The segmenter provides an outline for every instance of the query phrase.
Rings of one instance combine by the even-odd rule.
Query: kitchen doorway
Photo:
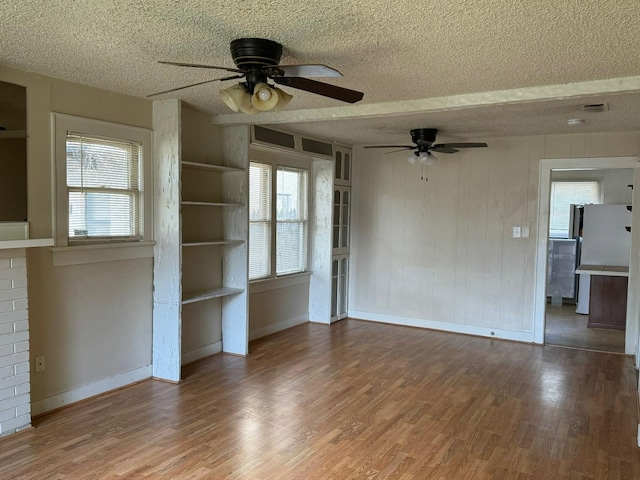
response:
[[[631,206],[633,195],[633,169],[621,169],[552,170],[551,174],[549,258],[547,272],[547,302],[545,314],[545,344],[617,353],[625,353],[624,319],[624,305],[618,308],[618,325],[610,325],[594,322],[595,315],[589,315],[590,275],[575,273],[582,263],[616,264],[628,267],[630,259],[630,232],[625,229],[631,226],[632,216],[627,207]],[[611,224],[615,215],[615,228],[606,228],[598,222],[604,213]],[[608,247],[626,252],[626,256],[616,252],[609,252]],[[587,255],[583,262],[582,251],[586,243]],[[602,252],[594,252],[599,243],[603,245]],[[585,228],[585,210],[589,221]],[[626,278],[618,278],[617,281],[626,283]],[[618,302],[625,303],[621,297]]]
[[[619,341],[599,336],[600,344],[584,345],[595,330],[587,328],[578,329],[583,335],[574,335],[576,345],[569,345],[568,334],[572,329],[566,327],[567,324],[574,327],[579,323],[579,317],[573,317],[572,308],[567,301],[567,309],[563,299],[563,307],[555,311],[549,310],[549,338],[547,343],[547,307],[550,302],[547,295],[549,266],[549,229],[551,180],[553,171],[575,171],[611,169],[633,169],[633,180],[629,185],[640,185],[638,157],[615,157],[548,159],[541,160],[538,205],[538,233],[536,245],[536,282],[534,324],[534,343],[564,344],[580,348],[605,349],[611,351],[618,348]],[[635,356],[637,349],[638,319],[637,320],[639,262],[638,255],[630,256],[626,309],[626,323],[624,333],[623,353]],[[631,252],[640,252],[640,237],[637,232],[631,228],[630,236]],[[632,219],[636,220],[636,225],[640,225],[639,204],[635,199],[632,203]],[[605,334],[605,336],[620,336],[620,334]]]

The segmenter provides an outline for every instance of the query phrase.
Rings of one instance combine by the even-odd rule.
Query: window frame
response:
[[[570,219],[567,219],[567,236],[557,236],[558,228],[552,229],[553,211],[554,203],[554,184],[595,184],[597,187],[597,201],[592,203],[601,204],[603,199],[603,190],[602,179],[551,179],[551,182],[549,192],[549,207],[550,211],[549,216],[549,237],[557,239],[568,238],[568,232],[570,231],[571,225],[569,225]],[[581,205],[581,202],[576,202],[575,205]],[[552,236],[552,230],[556,234]]]
[[[266,281],[293,277],[297,275],[308,275],[310,271],[311,237],[310,225],[313,209],[313,196],[312,159],[303,155],[271,149],[252,146],[250,150],[250,163],[257,163],[269,165],[271,169],[271,192],[270,251],[270,271],[268,276],[250,279],[250,283]],[[307,201],[306,230],[306,258],[304,271],[299,272],[282,274],[278,275],[276,271],[277,251],[276,253],[277,243],[276,233],[277,225],[277,173],[279,167],[292,168],[306,171],[307,183],[306,197]]]
[[[273,227],[275,231],[275,239],[276,243],[273,249],[276,257],[273,269],[276,277],[299,274],[308,271],[309,259],[309,201],[310,197],[309,188],[309,180],[310,174],[309,170],[305,168],[279,164],[276,168],[275,173],[276,173],[273,185],[276,189],[276,205],[273,206],[273,212],[276,216],[273,220],[275,224]],[[304,232],[306,242],[305,249],[304,269],[297,271],[289,271],[285,273],[278,273],[278,261],[277,254],[278,252],[277,237],[278,225],[291,224],[302,225]],[[306,182],[304,194],[306,194],[306,203],[304,212],[299,212],[297,220],[287,219],[278,219],[277,215],[278,187],[278,173],[283,170],[300,173],[304,172]],[[298,202],[302,199],[302,195],[299,195]],[[298,188],[301,186],[298,180]]]
[[[250,201],[251,197],[251,189],[250,185],[251,179],[251,175],[249,175],[249,236],[248,240],[250,244],[251,226],[252,223],[257,223],[266,224],[268,228],[268,247],[269,255],[266,261],[267,261],[268,271],[266,276],[262,276],[251,278],[251,246],[249,243],[248,254],[248,260],[249,264],[248,273],[248,280],[250,281],[270,278],[273,271],[273,257],[272,253],[275,249],[273,247],[274,236],[273,231],[274,230],[273,225],[274,220],[273,217],[273,188],[274,184],[273,173],[273,166],[268,163],[250,160],[249,165],[249,171],[251,168],[252,164],[259,164],[268,167],[269,179],[268,177],[269,184],[268,199],[269,203],[268,208],[268,216],[267,220],[251,221],[251,205]]]
[[[153,138],[152,131],[148,129],[53,112],[52,117],[52,126],[54,177],[53,188],[55,201],[54,206],[54,243],[55,247],[81,248],[86,246],[94,248],[101,245],[122,244],[136,245],[152,242],[153,236],[152,220],[153,216],[153,174],[152,169],[153,147]],[[67,177],[67,166],[66,147],[68,134],[76,134],[127,142],[135,142],[141,144],[140,181],[141,196],[140,231],[140,237],[130,238],[117,237],[111,238],[107,237],[78,239],[70,239],[68,234],[69,222],[69,207]]]

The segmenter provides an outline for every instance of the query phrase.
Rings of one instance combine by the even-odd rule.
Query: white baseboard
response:
[[[43,399],[32,403],[32,415],[37,415],[75,403],[107,392],[152,377],[152,369],[151,365],[142,367],[107,378],[91,384],[85,385],[79,388]]]
[[[308,314],[307,314],[289,319],[273,324],[261,329],[249,332],[249,341],[254,340],[301,324],[309,322]]]
[[[533,332],[522,332],[462,324],[434,321],[430,320],[373,313],[371,312],[355,311],[349,310],[348,315],[349,318],[382,323],[415,327],[457,333],[516,341],[528,343],[533,343],[534,339]]]
[[[181,364],[184,365],[201,359],[222,352],[222,341],[217,342],[213,343],[182,354],[181,359]]]

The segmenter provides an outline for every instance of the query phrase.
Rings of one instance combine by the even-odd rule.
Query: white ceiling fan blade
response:
[[[325,65],[319,64],[304,64],[302,65],[279,65],[274,67],[282,72],[281,76],[290,77],[342,77],[342,74],[338,71]]]

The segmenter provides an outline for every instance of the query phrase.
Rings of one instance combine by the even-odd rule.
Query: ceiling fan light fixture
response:
[[[255,107],[251,101],[252,97],[247,93],[244,100],[239,107],[240,111],[246,114],[253,115],[260,113],[261,111],[256,108]]]
[[[278,112],[284,109],[289,103],[292,100],[293,96],[282,90],[274,86],[273,90],[277,93],[278,97],[278,101],[272,111]]]
[[[273,109],[277,105],[279,97],[277,91],[264,82],[260,82],[255,85],[253,94],[251,98],[251,103],[258,111],[267,111]]]
[[[235,112],[237,112],[241,109],[242,105],[251,99],[247,92],[242,84],[237,84],[220,91],[220,97],[229,108]]]
[[[411,164],[415,164],[418,158],[417,154],[413,152],[407,157],[407,161]]]

